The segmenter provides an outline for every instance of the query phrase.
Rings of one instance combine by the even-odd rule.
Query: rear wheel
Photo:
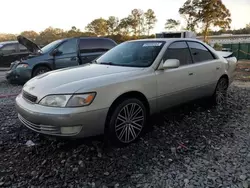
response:
[[[45,66],[40,66],[36,68],[35,69],[33,73],[33,77],[35,77],[36,76],[47,72],[51,70],[47,67]]]
[[[227,95],[228,83],[228,79],[226,77],[222,77],[218,82],[214,93],[213,98],[212,96],[214,104],[219,105],[223,105],[225,103]]]
[[[147,115],[145,106],[144,105],[141,101],[135,98],[130,98],[132,99],[126,99],[121,102],[113,111],[111,115],[110,122],[108,122],[108,127],[107,131],[108,137],[111,142],[112,145],[119,146],[125,146],[133,142],[138,139],[144,127],[145,127]]]

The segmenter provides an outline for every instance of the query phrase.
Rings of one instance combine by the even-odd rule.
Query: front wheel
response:
[[[227,95],[228,83],[228,82],[227,78],[223,77],[218,81],[213,97],[211,98],[213,98],[213,102],[217,105],[223,105],[225,103]]]
[[[126,99],[121,102],[113,111],[111,115],[110,122],[108,122],[108,130],[107,128],[108,134],[107,132],[109,140],[113,143],[110,144],[117,146],[125,146],[133,142],[138,139],[142,131],[145,126],[147,117],[146,109],[143,103],[139,100],[135,98],[130,98],[132,99]]]
[[[33,73],[33,77],[34,77],[47,72],[51,70],[47,67],[45,66],[40,66],[36,68],[35,69]]]

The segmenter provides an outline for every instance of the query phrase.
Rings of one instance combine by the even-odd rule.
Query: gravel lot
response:
[[[125,148],[102,147],[102,137],[98,137],[81,140],[62,140],[41,136],[23,127],[18,120],[14,105],[14,97],[0,98],[0,187],[177,187],[242,187],[246,188],[250,186],[250,89],[245,88],[250,85],[243,84],[239,87],[237,82],[230,87],[228,103],[222,108],[211,107],[202,101],[184,105],[153,117],[145,134],[139,141]],[[21,86],[12,86],[1,80],[0,85],[0,95],[20,93]],[[25,142],[30,140],[36,145],[28,147]]]

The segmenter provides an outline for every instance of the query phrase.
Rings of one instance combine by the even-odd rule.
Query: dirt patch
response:
[[[250,81],[250,61],[244,60],[246,61],[238,61],[236,71],[236,80],[243,81]]]

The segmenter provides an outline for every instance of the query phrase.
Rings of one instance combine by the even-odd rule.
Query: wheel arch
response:
[[[110,107],[108,111],[106,120],[105,125],[106,128],[107,126],[107,124],[110,119],[112,113],[115,109],[115,106],[122,101],[129,98],[135,98],[141,101],[145,106],[147,113],[148,116],[150,113],[150,106],[148,101],[145,95],[142,93],[138,91],[130,91],[122,94],[114,100]]]
[[[229,76],[227,74],[223,74],[218,81],[223,78],[226,78],[229,85]]]
[[[50,69],[51,71],[52,69],[51,65],[50,65],[47,63],[39,63],[35,65],[32,69],[32,78],[34,74],[34,71],[39,67],[46,67]]]

